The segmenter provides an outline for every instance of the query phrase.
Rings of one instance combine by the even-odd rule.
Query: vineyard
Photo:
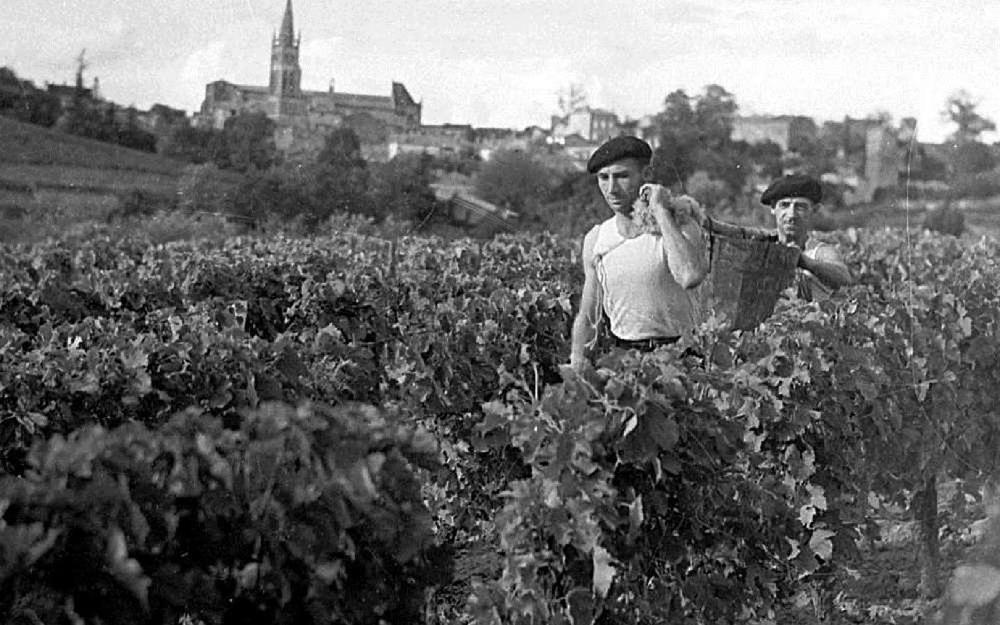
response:
[[[336,235],[305,239],[275,235],[153,245],[141,239],[95,238],[0,249],[0,608],[3,622],[142,623],[544,624],[715,623],[844,622],[908,622],[848,596],[848,587],[865,585],[886,518],[913,522],[917,596],[936,598],[948,576],[948,522],[982,510],[983,481],[997,470],[1000,421],[995,402],[1000,379],[1000,246],[895,230],[832,234],[861,283],[821,303],[785,297],[769,320],[753,332],[729,331],[725,319],[711,316],[693,337],[649,353],[608,348],[581,374],[568,369],[569,331],[581,278],[578,244],[547,235],[507,236],[484,242],[405,237],[386,239],[348,228]]]

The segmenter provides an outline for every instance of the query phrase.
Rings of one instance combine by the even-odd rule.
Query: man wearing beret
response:
[[[810,232],[814,217],[821,208],[822,190],[820,183],[812,177],[797,174],[782,177],[772,182],[761,196],[761,203],[770,207],[775,219],[779,242],[800,248],[798,286],[800,296],[810,299],[814,297],[825,297],[834,289],[852,284],[854,279],[834,246],[810,240]]]
[[[591,229],[585,237],[582,254],[584,281],[579,307],[572,329],[570,364],[578,370],[586,362],[587,352],[595,341],[601,316],[606,314],[614,344],[628,348],[651,349],[658,345],[675,341],[698,323],[694,289],[705,277],[708,267],[704,238],[698,221],[691,213],[700,209],[691,197],[671,198],[669,191],[659,184],[643,184],[653,152],[649,145],[637,137],[621,136],[609,140],[597,149],[588,162],[587,171],[595,175],[602,195],[614,214],[607,220]],[[638,208],[645,213],[648,206],[656,225],[645,229],[633,213]]]

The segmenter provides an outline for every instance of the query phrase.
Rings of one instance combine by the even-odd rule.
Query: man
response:
[[[778,238],[781,243],[797,247],[802,250],[798,263],[800,270],[797,279],[799,295],[807,299],[827,297],[836,288],[853,284],[853,277],[834,246],[809,239],[811,228],[815,216],[821,208],[822,190],[820,183],[814,178],[803,175],[789,175],[778,179],[771,183],[761,196],[761,203],[770,207],[775,218]]]
[[[587,171],[596,175],[599,188],[614,216],[590,230],[584,239],[582,255],[584,281],[579,308],[572,329],[570,364],[578,370],[586,362],[587,352],[595,341],[602,313],[608,317],[613,342],[619,346],[646,349],[674,341],[697,323],[693,289],[702,281],[709,269],[702,230],[691,212],[699,209],[692,198],[671,198],[668,190],[657,184],[643,184],[652,154],[651,146],[636,137],[621,136],[610,140],[598,148],[588,161]],[[655,232],[648,232],[634,217],[635,208],[646,210],[647,206],[655,221]]]

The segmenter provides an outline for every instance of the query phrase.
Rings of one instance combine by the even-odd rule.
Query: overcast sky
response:
[[[895,117],[916,116],[921,141],[940,141],[951,129],[940,117],[948,94],[963,88],[980,101],[980,112],[1000,122],[1000,0],[963,1],[945,0],[626,0],[619,2],[592,0],[294,0],[295,28],[302,33],[303,88],[326,89],[333,78],[337,90],[389,96],[391,80],[401,81],[424,106],[423,123],[470,123],[477,126],[523,127],[534,124],[545,126],[556,108],[557,92],[571,83],[584,84],[590,103],[632,118],[659,111],[666,94],[680,87],[693,94],[714,82],[734,93],[742,114],[805,114],[820,121],[887,111]],[[0,0],[0,63],[36,82],[72,83],[76,56],[86,47],[87,82],[99,75],[105,98],[145,108],[158,102],[192,111],[200,106],[206,83],[219,78],[242,84],[267,85],[271,34],[279,27],[286,0]]]

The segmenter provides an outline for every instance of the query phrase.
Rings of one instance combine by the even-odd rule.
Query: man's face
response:
[[[788,197],[777,200],[771,209],[776,221],[776,228],[782,241],[800,242],[806,238],[811,227],[812,221],[817,205],[807,198],[799,197]]]
[[[609,206],[613,211],[627,215],[631,213],[633,204],[638,197],[639,190],[643,183],[642,175],[644,167],[643,163],[636,159],[629,158],[617,161],[598,170],[597,175],[598,185],[603,196]]]

